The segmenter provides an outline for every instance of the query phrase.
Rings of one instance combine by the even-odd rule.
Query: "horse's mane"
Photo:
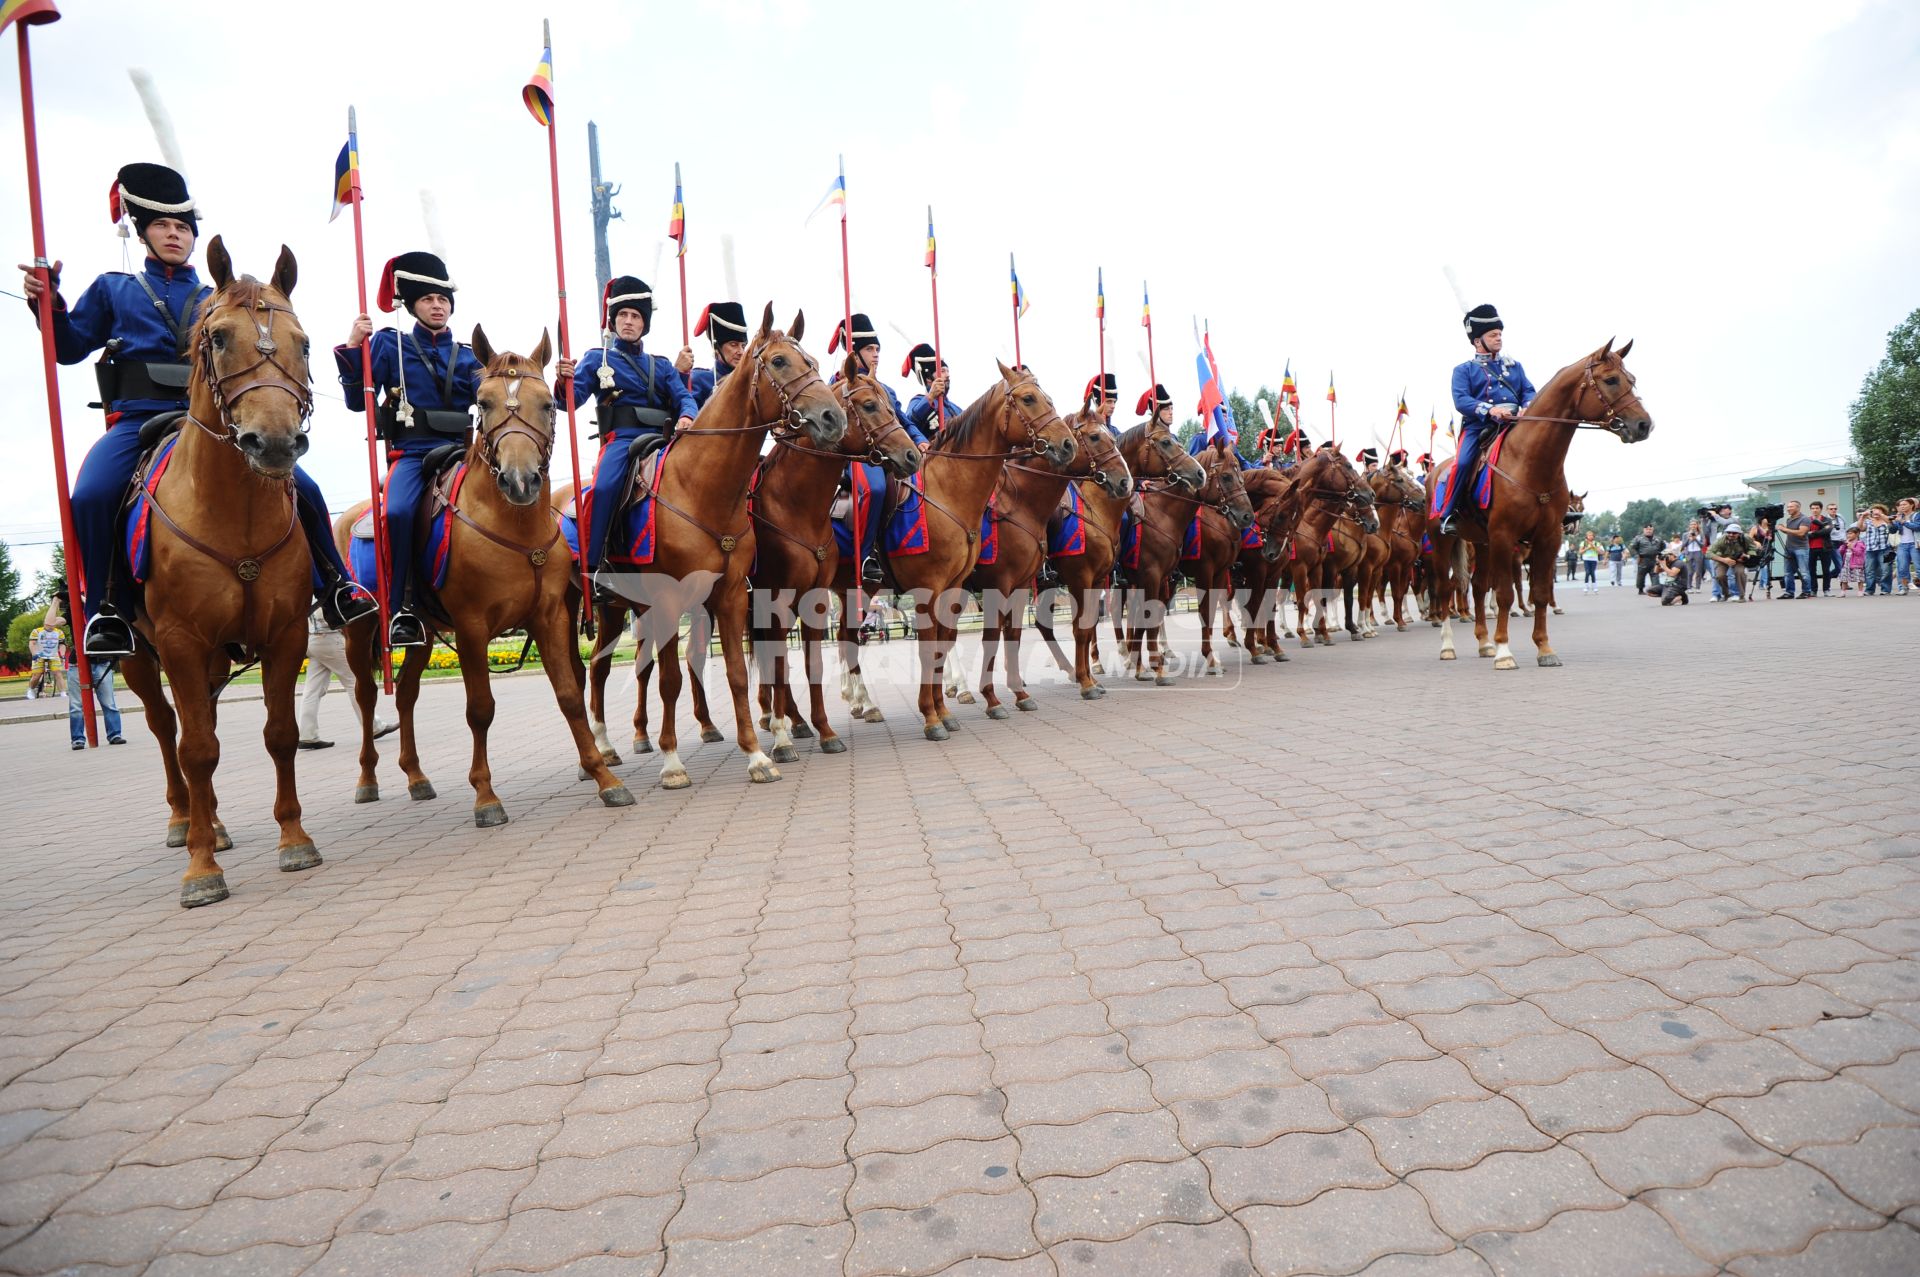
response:
[[[1004,380],[990,386],[971,404],[955,417],[949,419],[944,427],[929,445],[927,451],[933,453],[962,451],[962,445],[971,442],[971,435],[986,414],[986,406],[997,386],[1005,384]]]

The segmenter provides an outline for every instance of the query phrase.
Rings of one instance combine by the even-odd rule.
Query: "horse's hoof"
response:
[[[1291,658],[1283,651],[1276,648],[1273,653],[1273,658],[1276,663],[1282,663],[1290,661]]]
[[[1405,632],[1409,627],[1404,623],[1396,623],[1396,630],[1399,632]]]
[[[987,708],[986,713],[988,718],[998,721],[1006,720],[1011,718],[1011,711],[1004,705],[995,704]]]
[[[1174,685],[1176,681],[1174,677],[1166,674],[1160,674],[1155,677],[1154,681],[1156,686],[1164,687]]]
[[[847,746],[844,740],[837,736],[825,736],[820,739],[820,748],[823,753],[835,754],[847,752]]]
[[[1553,615],[1564,615],[1563,609],[1558,606],[1554,606],[1551,610]]]
[[[1482,658],[1490,658],[1495,656],[1496,650],[1491,644],[1478,649],[1478,656]]]
[[[770,756],[775,763],[792,763],[797,761],[798,757],[797,752],[793,746],[784,744],[775,746],[770,752]]]
[[[884,721],[882,712],[876,707],[866,710],[864,716],[864,721],[868,723],[878,723]]]
[[[1365,633],[1356,632],[1349,634],[1350,641],[1357,642],[1363,641],[1367,636]]]
[[[592,779],[591,775],[584,766],[577,766],[576,771],[576,779],[580,781],[584,781]]]
[[[502,805],[496,802],[474,808],[474,824],[480,828],[490,828],[508,824],[508,817]]]
[[[771,715],[763,713],[758,720],[758,725],[761,730],[766,731],[771,731]]]
[[[171,848],[181,848],[186,846],[188,831],[188,822],[182,821],[169,824],[166,839],[166,847]]]
[[[976,697],[972,692],[962,690],[956,698],[957,703],[964,704],[972,704],[976,703]]]
[[[725,736],[718,728],[702,728],[700,739],[704,743],[718,743],[724,741]]]
[[[750,782],[758,784],[771,783],[781,780],[781,772],[769,762],[758,764],[750,764],[749,769]]]
[[[1154,680],[1154,676],[1151,671],[1142,668],[1135,676],[1135,680],[1141,682],[1149,682]]]
[[[626,807],[635,805],[636,800],[634,795],[626,786],[617,784],[599,792],[599,798],[605,807]]]
[[[636,737],[631,747],[636,754],[645,754],[654,752],[654,748],[650,740],[644,737]]]
[[[792,725],[791,734],[795,739],[813,739],[816,734],[812,727],[803,720],[795,720]]]
[[[1255,665],[1263,665],[1271,662],[1271,658],[1263,652],[1261,653],[1255,653],[1251,658],[1251,663]]]
[[[1315,641],[1318,645],[1325,646],[1333,646],[1334,644],[1331,637],[1323,636],[1318,636]]]
[[[380,788],[378,784],[358,785],[355,791],[353,800],[356,804],[376,802],[380,800]]]
[[[322,858],[312,843],[301,844],[280,848],[278,853],[279,867],[282,872],[300,872],[322,864]]]
[[[606,750],[601,752],[601,760],[603,764],[609,767],[620,766],[624,760],[615,750]]]
[[[1452,648],[1442,650],[1440,654],[1440,659],[1444,661],[1451,661],[1457,659],[1457,652]]]
[[[1511,656],[1496,659],[1493,668],[1496,670],[1512,670],[1517,669],[1517,660]]]
[[[215,837],[215,850],[221,852],[231,850],[234,846],[233,841],[224,825],[216,823],[214,827]]]
[[[1220,666],[1209,664],[1204,671],[1204,677],[1223,677],[1223,670]]]
[[[673,790],[685,789],[691,786],[690,776],[685,770],[676,772],[662,774],[660,781],[662,788]]]
[[[213,904],[227,899],[230,893],[224,879],[223,873],[217,872],[185,882],[182,887],[181,898],[181,907],[190,909]]]
[[[419,801],[431,800],[437,798],[437,793],[431,781],[425,780],[418,782],[410,783],[408,787],[409,796],[412,800]]]
[[[949,739],[950,733],[947,728],[939,724],[928,724],[923,727],[925,738],[931,741],[945,741]]]
[[[1040,708],[1039,701],[1029,696],[1016,699],[1015,708],[1022,712],[1037,712]]]
[[[1093,700],[1101,698],[1105,694],[1105,689],[1097,686],[1081,688],[1080,695],[1083,700]]]
[[[1541,667],[1553,668],[1562,667],[1562,662],[1556,654],[1547,652],[1537,655],[1537,665]]]

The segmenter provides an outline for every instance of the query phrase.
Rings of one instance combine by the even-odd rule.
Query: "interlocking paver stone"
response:
[[[512,825],[475,831],[458,802],[351,804],[352,750],[301,756],[302,800],[327,863],[309,874],[277,873],[269,815],[259,702],[229,697],[221,778],[232,900],[188,914],[173,903],[180,858],[148,838],[60,819],[111,792],[149,835],[160,823],[152,743],[68,757],[57,724],[0,717],[0,759],[9,769],[10,893],[0,904],[0,1271],[200,1273],[925,1273],[1410,1274],[1911,1272],[1920,1208],[1920,853],[1895,765],[1780,737],[1773,707],[1730,702],[1681,644],[1646,641],[1644,601],[1602,591],[1555,621],[1568,666],[1493,676],[1484,662],[1438,667],[1423,628],[1178,688],[1115,687],[1098,703],[1035,675],[1045,713],[991,726],[971,716],[945,746],[921,740],[900,682],[874,676],[889,722],[848,728],[848,758],[802,747],[780,786],[745,786],[730,746],[701,748],[681,720],[692,790],[658,794],[651,755],[622,763],[639,804],[603,810],[551,743],[493,759]],[[1714,644],[1742,686],[1800,678],[1809,643],[1845,662],[1912,640],[1920,611],[1892,608],[1871,633],[1761,609],[1775,642]],[[1423,705],[1465,697],[1498,758],[1436,753],[1424,710],[1347,728],[1352,704]],[[456,792],[466,733],[458,683],[431,682],[419,701],[427,765]],[[1214,767],[1222,751],[1263,756],[1311,740],[1317,761],[1283,785]],[[501,729],[555,721],[539,677],[496,679]],[[1901,705],[1920,689],[1910,665],[1876,665],[1879,692]],[[1684,621],[1744,635],[1744,610],[1695,609]],[[1822,798],[1750,781],[1786,768]],[[1703,755],[1694,724],[1734,719]],[[1660,802],[1638,792],[1651,763],[1662,773]],[[1621,695],[1619,652],[1633,653],[1633,695]],[[1579,706],[1580,747],[1567,748],[1567,706]],[[877,671],[906,645],[865,648]]]

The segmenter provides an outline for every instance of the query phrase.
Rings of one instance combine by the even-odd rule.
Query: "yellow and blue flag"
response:
[[[1146,284],[1143,280],[1143,289],[1142,326],[1150,328],[1151,324],[1150,298]]]
[[[686,251],[685,232],[685,212],[682,186],[679,165],[675,164],[675,190],[668,234],[669,238],[675,240],[678,246],[676,257],[683,257]]]
[[[553,95],[553,69],[550,45],[544,48],[539,62],[523,89],[523,101],[535,120],[543,126],[552,126],[554,112]]]
[[[1010,271],[1012,298],[1016,318],[1023,316],[1029,307],[1029,301],[1017,274],[1013,256],[1010,253]]]
[[[1329,379],[1329,385],[1326,398],[1329,403],[1337,403],[1337,400],[1334,383],[1334,377],[1330,370]]]
[[[1105,301],[1103,268],[1097,268],[1097,291],[1096,308],[1097,318],[1104,322],[1106,305]]]
[[[823,209],[831,205],[839,205],[842,222],[846,217],[846,201],[847,193],[843,161],[839,173],[821,200],[808,215],[806,222],[810,224],[813,218]]]
[[[332,211],[329,218],[330,223],[361,194],[361,185],[356,131],[350,130],[348,139],[336,160]]]
[[[928,211],[928,221],[926,241],[925,265],[930,269],[936,269],[936,242],[930,205]]]

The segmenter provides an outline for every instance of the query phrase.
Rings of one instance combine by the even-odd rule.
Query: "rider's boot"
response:
[[[135,639],[132,627],[111,604],[105,604],[87,624],[83,633],[82,647],[88,658],[127,657],[135,653]]]

